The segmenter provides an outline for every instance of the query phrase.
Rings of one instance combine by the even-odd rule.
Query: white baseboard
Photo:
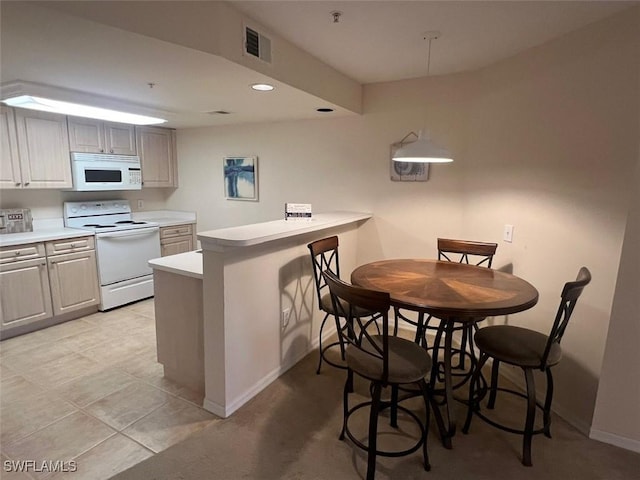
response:
[[[640,441],[638,440],[620,436],[615,434],[595,429],[590,429],[589,438],[618,447],[638,453],[640,453]]]
[[[232,399],[228,404],[224,406],[205,398],[203,404],[204,409],[222,418],[227,418],[240,408],[283,374],[295,365],[311,352],[318,348],[319,342],[317,336],[310,344],[308,349],[290,360],[269,372],[252,386],[241,394]],[[323,342],[337,331],[334,326],[333,333],[330,328],[323,337]]]
[[[208,411],[219,417],[226,418],[230,415],[226,413],[225,408],[217,403],[205,398],[203,402],[203,408]]]

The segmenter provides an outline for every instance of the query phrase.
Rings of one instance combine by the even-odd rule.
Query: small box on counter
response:
[[[285,220],[290,221],[294,220],[297,221],[303,220],[310,221],[312,218],[312,204],[290,203],[285,203]]]
[[[33,231],[32,217],[30,209],[0,209],[0,234],[15,233],[29,232]]]

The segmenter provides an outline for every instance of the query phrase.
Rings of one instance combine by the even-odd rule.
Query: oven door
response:
[[[101,286],[107,285],[152,274],[152,270],[148,265],[148,260],[160,257],[159,227],[150,227],[137,229],[114,232],[96,234],[96,248],[100,281]]]

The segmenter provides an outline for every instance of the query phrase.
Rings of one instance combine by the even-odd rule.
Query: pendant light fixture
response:
[[[404,137],[400,142],[400,146],[393,155],[392,160],[399,162],[428,163],[448,163],[454,161],[451,153],[446,149],[434,144],[430,139],[428,134],[411,132]],[[423,33],[423,38],[428,41],[427,77],[429,75],[431,51],[431,42],[441,36],[440,32],[431,31]],[[416,137],[415,141],[404,143],[412,135]]]

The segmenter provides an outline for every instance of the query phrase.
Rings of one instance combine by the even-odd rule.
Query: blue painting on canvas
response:
[[[225,193],[226,199],[241,200],[257,200],[257,157],[226,157],[224,160],[224,173]]]

